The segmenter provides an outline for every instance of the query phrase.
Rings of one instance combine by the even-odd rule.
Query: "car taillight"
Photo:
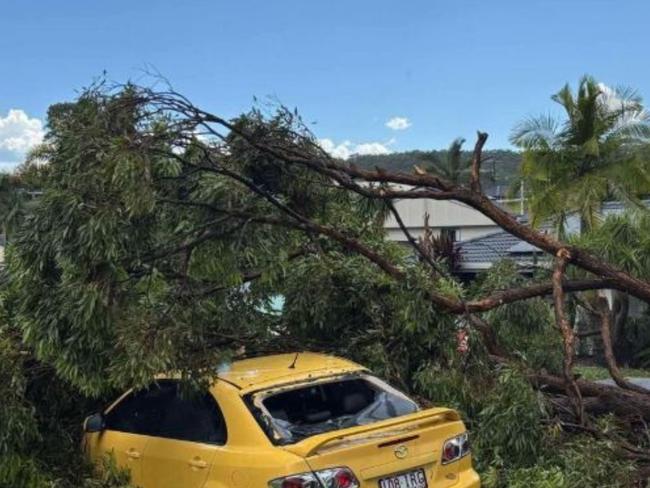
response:
[[[282,479],[280,484],[272,484],[273,487],[278,486],[282,488],[317,488],[318,486],[317,481],[311,476],[308,475],[304,476],[294,476]]]
[[[352,488],[358,486],[357,480],[351,472],[345,471],[339,471],[335,476],[335,482],[337,487],[342,488]]]
[[[459,435],[446,441],[443,446],[442,455],[442,464],[447,464],[458,460],[470,453],[469,437],[467,432]]]
[[[359,488],[359,482],[351,470],[344,467],[335,468],[317,471],[313,473],[304,473],[283,478],[279,478],[269,482],[269,487],[274,488]]]

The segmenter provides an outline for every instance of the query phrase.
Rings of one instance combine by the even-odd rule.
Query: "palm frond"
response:
[[[607,135],[607,137],[620,137],[626,140],[636,140],[645,142],[650,140],[650,114],[643,110],[644,111],[630,112],[626,112],[620,117]]]
[[[643,108],[643,102],[642,98],[636,90],[629,87],[621,86],[611,87],[603,83],[597,83],[601,93],[600,99],[612,112],[624,108],[630,110],[639,110]]]
[[[551,97],[551,99],[562,106],[566,113],[569,119],[572,119],[575,112],[575,102],[573,94],[568,82],[563,88]]]
[[[469,166],[469,162],[463,165],[462,149],[465,139],[463,138],[458,138],[453,141],[449,147],[447,155],[447,165],[452,181],[457,182],[460,178],[461,173],[466,166]]]
[[[558,132],[559,122],[550,115],[540,115],[542,116],[528,118],[516,125],[511,134],[510,141],[514,145],[524,149],[550,149],[555,147],[558,143]]]

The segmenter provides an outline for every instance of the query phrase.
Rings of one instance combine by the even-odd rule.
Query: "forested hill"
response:
[[[484,179],[483,186],[487,193],[493,195],[504,195],[518,180],[519,167],[521,162],[521,154],[511,150],[484,150],[484,158],[483,169]],[[399,152],[383,155],[356,155],[351,157],[349,161],[360,167],[367,168],[379,167],[395,171],[412,171],[414,165],[425,167],[430,159],[444,160],[447,150],[422,151],[417,149],[413,151]],[[471,156],[471,151],[463,151],[463,158],[469,160]]]

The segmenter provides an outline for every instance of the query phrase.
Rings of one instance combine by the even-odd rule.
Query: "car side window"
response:
[[[174,385],[165,382],[155,384],[147,389],[132,392],[123,400],[106,414],[106,428],[110,430],[145,435],[157,435],[165,411],[164,407],[174,395]]]
[[[180,440],[221,445],[225,444],[227,436],[225,421],[217,403],[210,393],[191,395],[185,395],[177,388],[175,395],[171,398],[165,407],[165,413],[158,436],[162,437]]]
[[[110,430],[196,442],[222,445],[226,443],[227,431],[224,418],[217,403],[210,393],[198,394],[183,394],[177,381],[161,380],[147,389],[133,392],[106,414],[106,428]]]

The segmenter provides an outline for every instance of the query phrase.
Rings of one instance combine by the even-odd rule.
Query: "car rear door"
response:
[[[177,383],[167,382],[168,393],[161,404],[162,418],[158,431],[148,442],[145,450],[146,462],[143,466],[143,477],[145,488],[201,488],[205,483],[216,453],[226,441],[225,423],[218,405],[210,393],[198,394],[189,392],[184,395]]]
[[[89,442],[89,448],[91,456],[94,462],[101,466],[102,458],[111,452],[117,464],[117,465],[129,471],[134,486],[142,486],[142,470],[143,454],[149,437],[107,430],[100,433],[91,434]]]
[[[137,486],[143,486],[143,466],[145,449],[159,420],[157,404],[160,391],[152,389],[128,393],[112,405],[105,413],[105,428],[100,432],[92,434],[87,441],[91,457],[97,463],[101,462],[101,458],[108,454],[113,456],[118,466],[130,470],[132,483]]]

